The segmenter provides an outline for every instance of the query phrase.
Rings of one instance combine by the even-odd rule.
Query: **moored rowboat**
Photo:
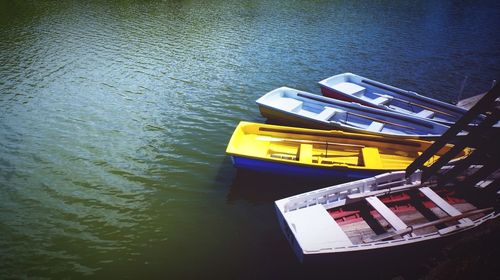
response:
[[[384,136],[399,137],[406,138],[411,137],[423,139],[435,139],[444,133],[448,128],[448,126],[436,123],[425,119],[412,117],[408,115],[401,114],[362,105],[355,103],[341,101],[286,87],[282,87],[267,93],[256,101],[263,116],[275,122],[282,124],[291,124],[309,128],[328,129],[334,129],[358,133],[364,133]]]
[[[428,141],[409,139],[399,139],[363,134],[350,133],[339,131],[329,131],[244,122],[240,122],[236,128],[227,146],[226,153],[232,156],[234,166],[238,168],[268,173],[317,179],[364,178],[385,172],[405,169],[409,164],[432,144]],[[437,160],[441,154],[453,147],[447,144],[438,155],[431,158],[429,162]],[[461,157],[467,154],[470,150],[466,149],[457,156]]]
[[[404,171],[383,174],[370,178],[329,187],[286,198],[276,201],[275,205],[280,226],[298,258],[302,262],[316,262],[336,260],[353,254],[380,253],[390,250],[402,249],[441,238],[451,236],[474,228],[489,220],[500,216],[499,212],[492,207],[476,205],[465,195],[453,186],[439,186],[433,183],[421,183],[419,171],[406,179]]]
[[[326,96],[343,100],[357,102],[364,105],[376,107],[404,114],[408,114],[416,117],[423,118],[449,125],[454,123],[464,115],[468,110],[434,99],[420,95],[414,92],[405,90],[385,84],[357,75],[350,73],[344,73],[330,77],[319,82],[322,94]]]

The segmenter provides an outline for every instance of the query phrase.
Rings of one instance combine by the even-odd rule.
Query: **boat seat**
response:
[[[419,188],[419,191],[432,201],[435,204],[449,215],[452,216],[457,216],[462,214],[461,212],[447,202],[437,194],[431,189],[428,187],[422,187],[424,188]]]
[[[346,94],[360,97],[364,92],[365,88],[356,84],[347,82],[343,82],[332,86],[332,89],[338,92]]]
[[[415,115],[422,118],[429,118],[433,117],[435,113],[434,111],[426,110],[425,109],[416,114]]]
[[[316,251],[326,248],[352,246],[352,243],[347,235],[341,227],[330,215],[320,203],[309,207],[287,212],[284,215],[290,226],[290,229],[295,233],[295,237],[303,250],[308,251]]]
[[[457,216],[463,214],[453,206],[451,205],[442,198],[431,189],[428,187],[423,187],[418,190],[428,198],[442,210],[451,216]],[[473,221],[468,218],[463,218],[458,221],[462,224],[468,224]]]
[[[388,103],[392,100],[392,96],[386,95],[381,95],[375,99],[370,102],[378,106],[387,104]]]
[[[383,129],[384,125],[384,124],[379,122],[373,121],[367,128],[367,130],[375,132],[379,132]]]
[[[382,166],[382,161],[379,152],[378,148],[374,147],[365,147],[361,149],[364,165],[369,168],[381,168]]]
[[[288,98],[284,97],[273,101],[274,104],[270,104],[270,105],[287,112],[296,112],[301,109],[303,102],[292,98]]]
[[[407,228],[407,225],[377,197],[375,196],[370,196],[372,197],[367,197],[365,200],[385,219],[396,231],[398,230],[402,230]]]
[[[313,147],[313,145],[311,144],[300,144],[299,153],[299,161],[303,163],[312,163]]]
[[[302,108],[298,110],[297,113],[298,114],[302,116],[308,117],[309,118],[313,118],[313,119],[317,118],[318,115],[319,114],[308,110],[304,110],[304,108]]]
[[[331,107],[324,107],[326,108],[315,117],[316,119],[328,121],[333,115],[339,112],[344,112]]]

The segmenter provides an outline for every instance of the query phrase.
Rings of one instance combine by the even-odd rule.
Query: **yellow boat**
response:
[[[329,131],[281,126],[244,122],[240,122],[236,128],[227,146],[226,153],[232,156],[233,163],[236,168],[283,175],[290,175],[302,177],[312,177],[318,179],[350,178],[355,179],[364,178],[385,172],[403,170],[433,143],[422,140],[393,138],[371,135],[351,133],[333,130]],[[435,156],[428,161],[429,165],[453,146],[449,145],[444,148]],[[462,157],[470,153],[470,149],[465,149],[456,157]]]

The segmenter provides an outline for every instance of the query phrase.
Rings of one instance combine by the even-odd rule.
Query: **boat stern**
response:
[[[348,246],[352,246],[352,242],[333,218],[329,214],[322,204],[318,204],[294,210],[286,211],[286,204],[282,201],[275,202],[280,226],[299,260],[303,263],[308,256],[331,253],[335,252],[335,248],[343,248]]]
[[[360,102],[359,98],[356,95],[362,94],[364,91],[366,89],[358,85],[362,77],[351,73],[343,73],[324,79],[319,82],[321,93],[325,96],[337,99],[351,102],[355,101]]]
[[[304,262],[304,253],[302,249],[295,238],[295,237],[292,231],[285,218],[284,207],[285,200],[283,199],[275,202],[275,207],[278,220],[281,229],[286,239],[292,248],[292,249],[298,260],[302,263]]]

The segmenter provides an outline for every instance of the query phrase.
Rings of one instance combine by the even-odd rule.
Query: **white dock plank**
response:
[[[452,216],[457,216],[461,214],[463,214],[447,202],[437,194],[431,189],[428,187],[423,187],[419,189],[419,191],[429,198],[435,204],[449,215]]]
[[[375,196],[371,196],[373,197],[367,197],[366,200],[376,211],[380,213],[385,220],[387,220],[390,225],[396,230],[402,230],[407,228],[407,225],[393,212],[381,201]]]

